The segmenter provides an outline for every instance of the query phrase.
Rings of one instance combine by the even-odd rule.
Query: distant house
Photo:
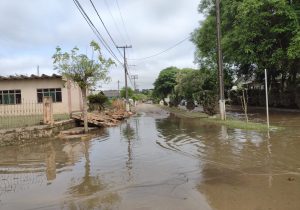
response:
[[[73,83],[73,82],[63,79],[62,76],[54,74],[50,76],[44,74],[40,76],[35,75],[27,76],[23,75],[9,76],[0,76],[0,109],[12,109],[13,105],[21,105],[19,106],[22,110],[22,104],[29,103],[35,104],[37,105],[42,104],[44,96],[51,96],[53,101],[53,114],[63,114],[70,113],[73,111],[77,111],[82,110],[81,92],[78,86]]]
[[[120,97],[119,96],[119,91],[117,90],[106,90],[102,91],[106,97],[111,98],[109,99],[114,98]]]
[[[239,77],[234,83],[234,87],[233,85],[232,90],[237,90],[239,88],[243,87],[249,89],[264,90],[264,83],[260,82],[257,82],[255,79],[254,74],[252,77],[248,78],[247,78],[243,76]]]

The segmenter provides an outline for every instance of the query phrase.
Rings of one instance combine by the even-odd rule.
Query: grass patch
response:
[[[173,107],[159,106],[161,108],[168,111],[176,116],[180,117],[193,118],[199,118],[202,122],[206,122],[215,124],[224,125],[229,128],[235,128],[247,130],[265,131],[269,130],[266,124],[252,122],[248,122],[248,123],[244,121],[235,119],[230,119],[230,118],[225,121],[223,121],[217,117],[211,117],[204,113],[198,112],[192,112]],[[280,130],[284,129],[282,127],[270,126],[270,130]]]
[[[208,118],[208,115],[204,113],[198,112],[191,112],[180,109],[181,108],[172,107],[160,106],[159,104],[159,107],[163,109],[168,111],[176,116],[180,117],[195,118]]]
[[[59,121],[66,120],[70,119],[70,115],[68,114],[54,114],[53,118],[54,116],[54,121]]]
[[[248,122],[248,123],[244,121],[233,119],[226,119],[226,121],[222,121],[221,119],[217,118],[205,118],[207,119],[203,119],[207,122],[224,125],[229,128],[235,128],[247,130],[266,131],[268,130],[268,128],[266,124],[252,122]],[[270,126],[270,130],[278,130],[283,128],[276,127],[274,126]]]

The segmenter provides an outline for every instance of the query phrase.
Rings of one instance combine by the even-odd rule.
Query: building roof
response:
[[[63,77],[60,75],[55,74],[49,75],[47,75],[43,74],[39,76],[40,75],[35,75],[33,74],[29,76],[25,75],[16,75],[4,76],[0,76],[0,81],[7,80],[24,80],[41,79],[60,79]]]
[[[110,97],[118,97],[119,95],[119,91],[117,90],[105,90],[101,91],[103,92],[105,96]]]

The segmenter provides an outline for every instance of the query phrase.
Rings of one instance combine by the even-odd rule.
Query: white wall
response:
[[[71,84],[69,92],[67,86],[68,88],[67,82],[63,81],[58,78],[54,78],[50,79],[37,79],[15,80],[8,80],[0,81],[0,90],[14,90],[21,89],[21,96],[24,103],[33,103],[37,104],[37,89],[52,88],[61,88],[62,92],[62,102],[55,102],[53,105],[53,110],[54,114],[63,114],[68,113],[71,111],[76,111],[81,110],[80,90],[77,85]],[[12,108],[13,110],[13,105],[6,105],[0,104],[0,109],[8,109]],[[71,103],[69,103],[69,98],[71,98]],[[36,106],[40,106],[40,104]],[[19,106],[22,107],[22,105]]]

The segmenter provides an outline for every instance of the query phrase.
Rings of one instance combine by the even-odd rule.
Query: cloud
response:
[[[15,74],[29,74],[36,73],[36,66],[40,65],[41,73],[54,73],[51,58],[57,45],[61,46],[63,50],[68,51],[74,46],[78,46],[84,54],[89,52],[89,42],[96,38],[72,1],[53,0],[49,1],[35,0],[0,0],[0,75]],[[128,58],[135,58],[146,57],[166,49],[188,36],[196,28],[201,17],[197,12],[198,0],[175,0],[171,1],[151,0],[130,0],[118,1],[124,19],[126,30],[123,25],[121,16],[115,1],[104,0],[94,2],[101,16],[115,41],[119,45],[132,44],[134,48],[127,51]],[[138,84],[140,88],[151,88],[160,70],[169,66],[188,67],[196,67],[193,63],[194,57],[194,45],[187,41],[177,47],[161,55],[148,60],[136,61],[129,60],[130,65],[135,63],[136,67],[130,67],[130,73],[139,75]],[[79,0],[92,20],[120,60],[124,61],[113,45],[88,1]],[[124,72],[121,66],[110,70],[111,83],[102,85],[103,89],[116,89],[118,79],[124,85]],[[105,56],[110,56],[102,46]]]
[[[0,61],[1,75],[5,75],[5,76],[9,75],[20,74],[28,74],[28,75],[37,73],[37,66],[39,65],[42,67],[39,72],[46,74],[50,74],[54,73],[52,69],[52,65],[51,61],[47,58],[39,56],[19,56],[21,57],[0,58]]]

